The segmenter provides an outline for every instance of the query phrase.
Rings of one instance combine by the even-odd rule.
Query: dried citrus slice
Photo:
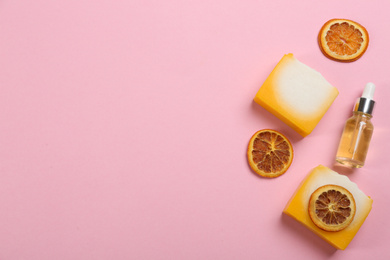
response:
[[[368,46],[369,42],[369,36],[367,30],[363,26],[356,22],[350,20],[344,19],[332,19],[325,23],[321,29],[318,36],[318,40],[320,48],[324,55],[331,59],[338,61],[347,62],[351,62],[356,60],[362,56],[366,50]]]
[[[270,178],[277,177],[285,173],[292,163],[293,155],[293,149],[291,143],[284,135],[277,131],[268,129],[264,129],[256,132],[250,140],[247,153],[248,161],[251,168],[258,174],[264,177]]]
[[[346,189],[337,185],[327,185],[320,187],[312,193],[309,203],[309,215],[315,225],[321,229],[328,231],[339,231],[345,228],[353,221],[356,210],[356,204],[353,195]]]

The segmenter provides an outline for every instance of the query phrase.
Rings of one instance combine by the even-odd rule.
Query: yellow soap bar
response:
[[[311,133],[329,108],[339,93],[337,89],[330,84],[320,73],[299,61],[291,54],[286,54],[279,62],[265,81],[255,96],[254,101],[269,111],[304,137]]]
[[[348,176],[341,175],[324,166],[320,165],[310,172],[300,185],[284,209],[283,213],[290,216],[308,228],[336,248],[343,250],[348,246],[364,222],[371,210],[373,201],[360,190],[356,184],[349,180]],[[308,212],[308,206],[311,194],[319,187],[330,184],[337,185],[344,187],[353,195],[356,205],[356,212],[353,220],[349,226],[342,230],[334,232],[330,231],[325,231],[317,227],[312,221]]]

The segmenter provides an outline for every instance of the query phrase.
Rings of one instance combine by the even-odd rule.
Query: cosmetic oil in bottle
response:
[[[345,166],[353,168],[360,168],[364,166],[365,161],[371,139],[373,132],[373,125],[371,122],[372,114],[375,102],[373,98],[375,87],[374,83],[367,83],[362,95],[356,103],[353,112],[353,116],[347,120],[341,138],[336,157],[337,162]]]

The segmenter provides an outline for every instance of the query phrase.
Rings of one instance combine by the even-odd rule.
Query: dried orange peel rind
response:
[[[253,171],[263,177],[270,178],[277,177],[285,173],[292,163],[293,157],[293,149],[291,143],[284,135],[277,131],[269,129],[264,129],[256,132],[252,137],[249,142],[247,153],[248,162]]]
[[[323,25],[318,36],[318,42],[321,50],[325,56],[333,60],[344,62],[350,62],[355,61],[361,57],[365,52],[369,43],[369,36],[365,27],[358,23],[347,19],[331,19]]]
[[[314,224],[321,229],[327,231],[339,231],[344,229],[351,224],[354,218],[356,210],[356,204],[353,195],[346,189],[337,185],[325,185],[320,187],[312,193],[309,203],[309,215]]]

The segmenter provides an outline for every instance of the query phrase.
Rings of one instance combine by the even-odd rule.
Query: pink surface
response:
[[[105,0],[35,1],[5,0],[0,3],[0,195],[0,260],[37,259],[353,259],[389,259],[389,160],[390,58],[389,1],[327,1],[316,4],[312,1],[195,1]],[[304,176],[319,163],[349,175],[374,201],[373,210],[353,241],[345,251],[337,251],[298,223],[281,213],[291,195]],[[340,95],[312,134],[304,139],[252,101],[259,87],[282,56],[290,52],[306,64],[317,70],[340,91]],[[335,151],[342,128],[365,84],[371,81],[377,85],[376,99],[377,104],[373,120],[375,129],[366,167],[352,172],[333,167]],[[249,169],[246,159],[247,142],[253,133],[261,128],[272,128],[283,132],[292,140],[295,151],[294,163],[285,175],[270,180],[258,177]],[[332,61],[323,56],[317,45],[317,34],[322,25],[331,18],[346,18],[358,21],[370,32],[370,45],[363,57],[356,62],[347,64]]]

